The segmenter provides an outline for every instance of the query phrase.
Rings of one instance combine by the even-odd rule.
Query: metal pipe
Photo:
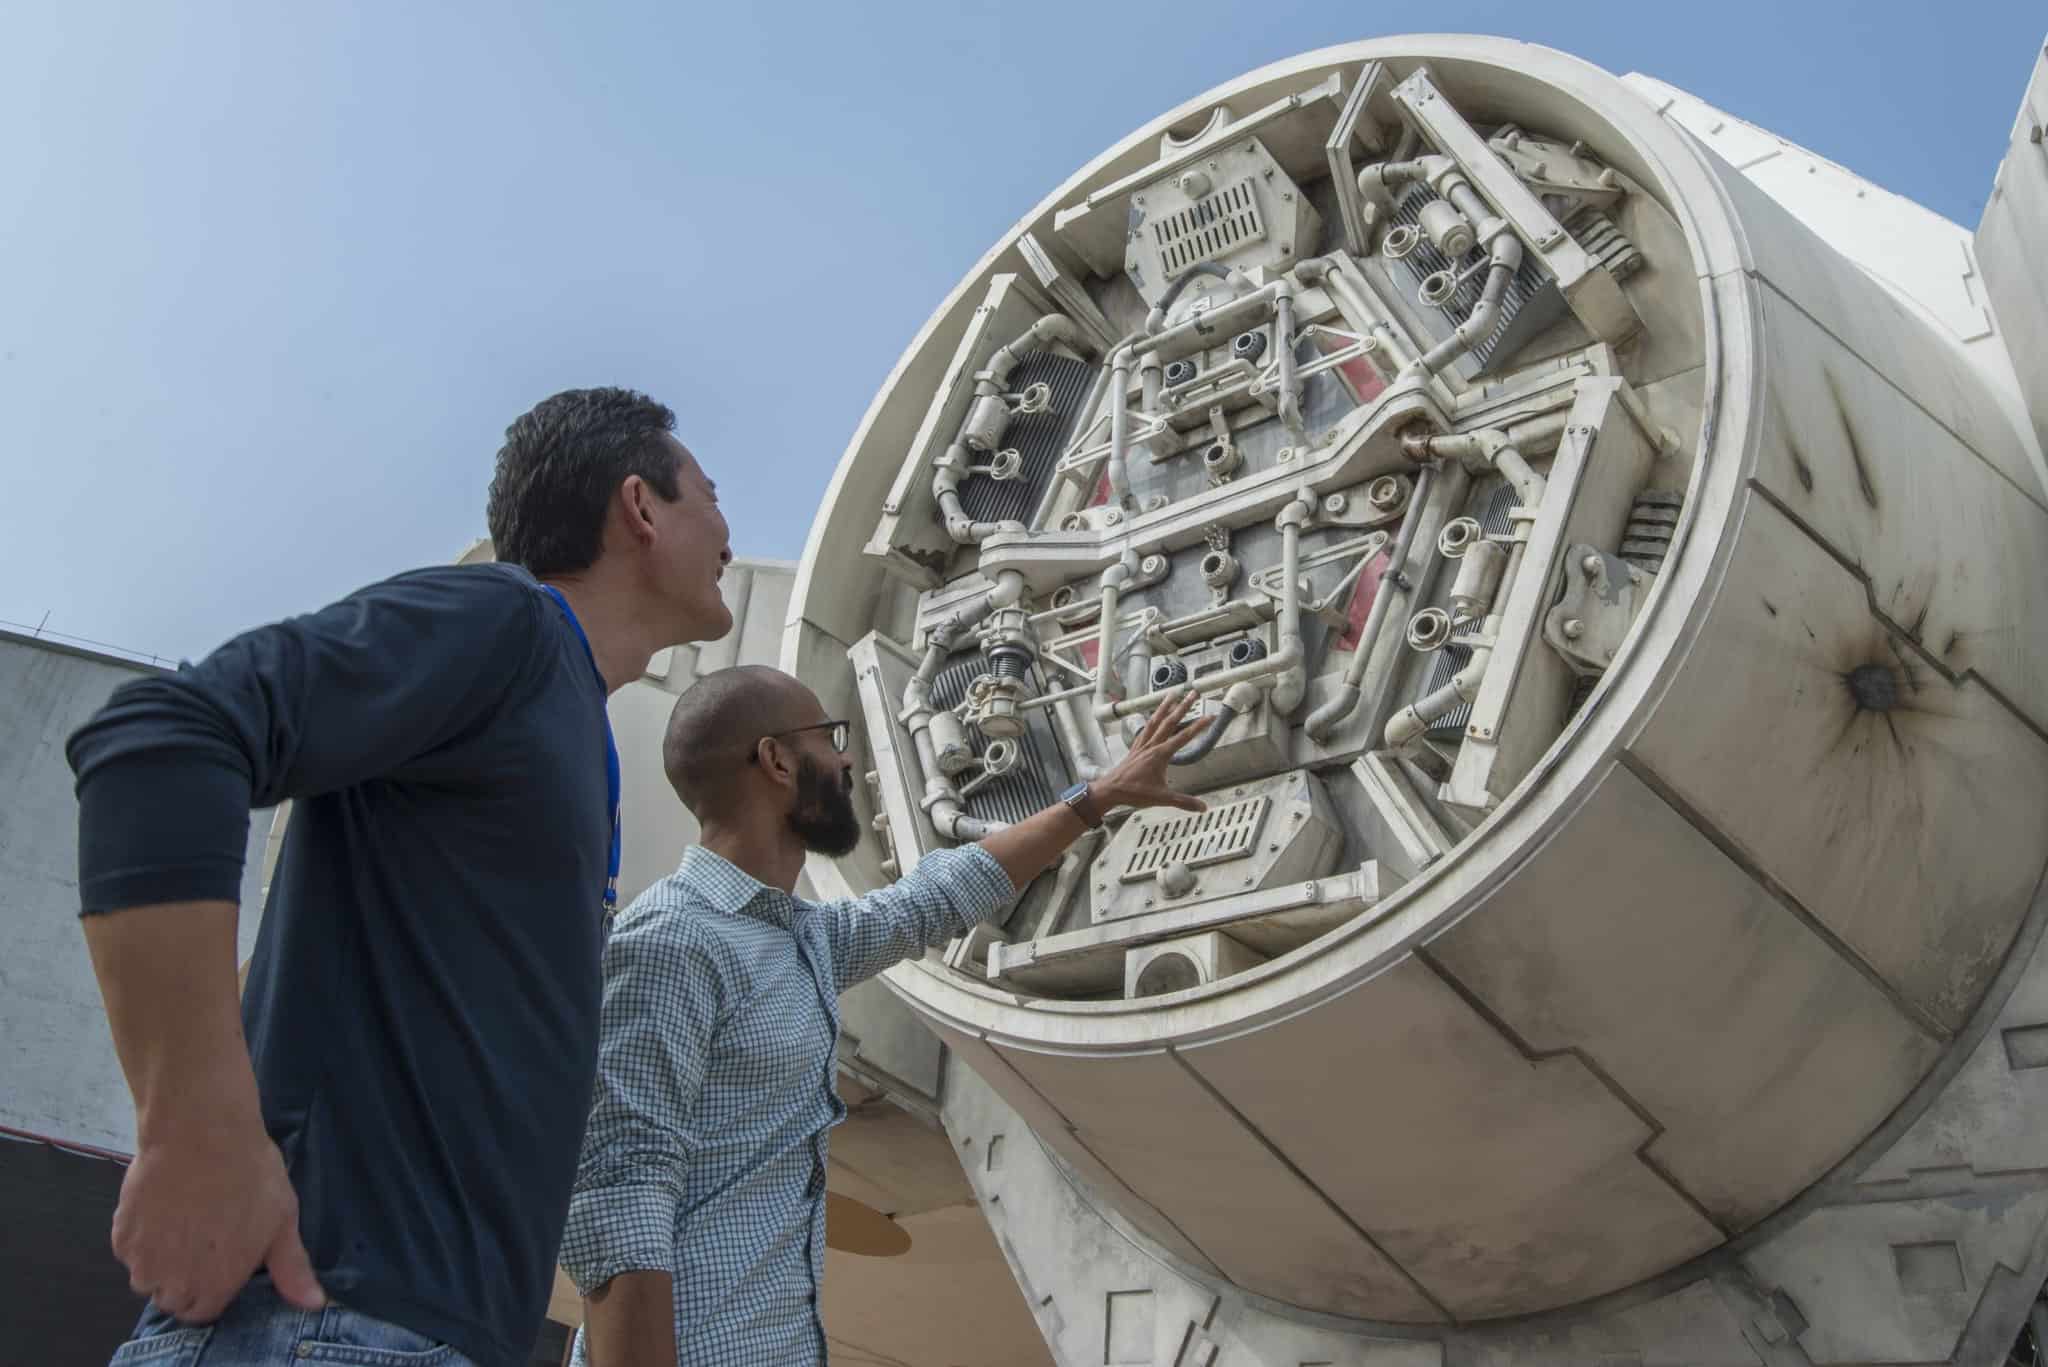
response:
[[[1105,569],[1101,578],[1097,657],[1094,687],[1094,712],[1099,717],[1104,717],[1106,710],[1114,706],[1110,687],[1114,672],[1115,623],[1121,588],[1131,577],[1131,569],[1121,560]]]
[[[1275,301],[1274,343],[1278,351],[1279,415],[1291,434],[1299,441],[1306,441],[1306,430],[1300,406],[1300,395],[1293,335],[1294,291],[1283,282]]]
[[[1139,338],[1131,347],[1138,355],[1156,351],[1169,358],[1184,351],[1205,350],[1219,338],[1225,338],[1247,327],[1258,325],[1270,317],[1274,297],[1287,282],[1276,280],[1224,304],[1201,312],[1161,332]]]
[[[1022,358],[1024,352],[1034,346],[1056,342],[1066,345],[1085,358],[1092,358],[1093,348],[1077,326],[1066,315],[1055,313],[1041,316],[1016,338],[1000,347],[993,353],[986,368],[987,380],[977,380],[977,391],[981,393],[983,384],[988,384],[987,393],[998,393]]]
[[[1269,656],[1204,675],[1191,681],[1119,701],[1110,701],[1104,691],[1098,691],[1094,715],[1104,724],[1118,718],[1146,714],[1168,699],[1189,688],[1204,695],[1222,692],[1241,682],[1272,680],[1303,663],[1303,646],[1299,628],[1299,568],[1282,587],[1280,612],[1283,623],[1291,612],[1296,625],[1291,635],[1282,627],[1280,648]],[[1289,509],[1300,508],[1304,519],[1313,511],[1306,498],[1299,494],[1278,516],[1286,519]],[[1098,668],[1098,688],[1106,688],[1107,673]],[[1105,595],[1107,599],[1109,572],[1105,571]]]
[[[1300,532],[1313,514],[1313,506],[1304,498],[1299,498],[1282,508],[1275,521],[1281,533],[1283,590],[1280,600],[1278,623],[1279,654],[1292,660],[1289,666],[1274,676],[1270,701],[1280,716],[1290,716],[1300,705],[1306,690],[1305,652],[1300,619],[1300,567],[1299,544]]]
[[[1132,500],[1126,465],[1128,436],[1128,388],[1131,353],[1128,347],[1116,352],[1111,364],[1111,445],[1108,460],[1108,475],[1111,497],[1119,507],[1130,508]]]
[[[1384,315],[1384,309],[1366,301],[1348,271],[1331,268],[1326,274],[1327,286],[1335,295],[1341,310],[1377,341],[1381,352],[1389,364],[1382,371],[1390,370],[1397,374],[1405,371],[1408,362],[1403,362],[1401,343]]]
[[[1510,232],[1502,232],[1493,237],[1489,250],[1489,274],[1480,299],[1463,322],[1457,325],[1450,335],[1417,358],[1407,369],[1433,375],[1490,337],[1498,324],[1504,293],[1521,263],[1523,254],[1520,240]]]
[[[1438,470],[1433,466],[1425,466],[1419,473],[1393,547],[1358,642],[1338,690],[1312,713],[1303,727],[1312,739],[1322,743],[1355,709],[1361,695],[1361,685],[1375,647],[1397,598],[1405,600],[1413,588],[1404,569]]]
[[[1064,705],[1056,705],[1049,710],[1068,748],[1075,778],[1085,781],[1099,776],[1106,766],[1106,760],[1096,749],[1092,740],[1084,732],[1082,722],[1075,717],[1073,710]]]
[[[1213,262],[1203,262],[1190,267],[1170,283],[1164,295],[1147,316],[1144,329],[1147,334],[1158,334],[1164,326],[1166,315],[1185,288],[1196,276],[1204,275],[1223,280],[1232,287],[1234,295],[1241,297],[1251,292],[1253,287],[1248,277],[1235,268],[1225,268]]]
[[[1213,720],[1200,736],[1169,759],[1169,764],[1176,766],[1192,765],[1199,762],[1211,753],[1229,726],[1240,713],[1258,705],[1260,694],[1258,686],[1248,682],[1235,685],[1219,705]]]
[[[1449,156],[1432,155],[1410,160],[1396,160],[1370,164],[1357,171],[1356,180],[1360,193],[1375,204],[1391,207],[1394,201],[1394,188],[1401,185],[1431,179],[1445,168],[1455,168],[1455,164]]]

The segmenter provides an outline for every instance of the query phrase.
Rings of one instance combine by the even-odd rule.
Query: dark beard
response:
[[[850,768],[833,777],[807,754],[800,759],[797,775],[797,804],[786,820],[807,851],[835,858],[851,853],[859,844],[863,830],[852,800],[852,776]]]

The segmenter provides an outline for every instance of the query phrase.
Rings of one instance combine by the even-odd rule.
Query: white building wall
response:
[[[67,1142],[131,1153],[135,1140],[132,1103],[120,1071],[77,917],[77,812],[64,742],[124,682],[158,671],[118,659],[9,633],[0,633],[0,926],[0,1125]],[[238,952],[246,959],[260,918],[259,875],[270,813],[251,819]]]

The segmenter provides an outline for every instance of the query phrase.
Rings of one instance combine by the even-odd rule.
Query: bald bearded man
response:
[[[663,744],[666,775],[703,830],[676,872],[641,895],[617,921],[605,953],[599,1079],[563,1246],[562,1264],[584,1295],[587,1315],[571,1361],[601,1367],[824,1363],[827,1354],[817,1301],[823,1268],[827,1130],[846,1115],[834,1087],[839,994],[887,967],[992,919],[1111,807],[1167,806],[1201,812],[1205,804],[1169,788],[1167,763],[1200,725],[1189,692],[1159,708],[1119,764],[1088,784],[1086,796],[1059,803],[976,844],[932,853],[898,883],[863,898],[818,905],[793,896],[806,854],[846,855],[860,840],[847,721],[832,719],[800,680],[754,665],[708,674],[678,700]]]

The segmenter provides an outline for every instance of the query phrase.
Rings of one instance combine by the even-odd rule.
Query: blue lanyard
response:
[[[602,892],[603,911],[607,919],[617,911],[617,883],[621,865],[622,843],[620,804],[622,783],[620,762],[607,710],[602,713],[605,719],[606,767],[611,823],[607,876]],[[601,697],[608,696],[608,689],[596,663],[588,638],[574,612],[561,592],[551,585],[541,585],[545,592],[552,596],[576,633],[599,685]]]

